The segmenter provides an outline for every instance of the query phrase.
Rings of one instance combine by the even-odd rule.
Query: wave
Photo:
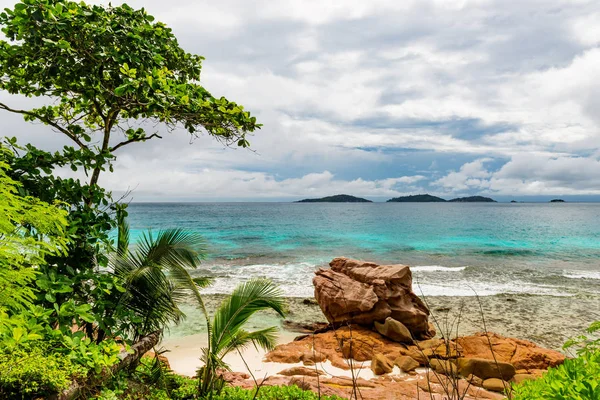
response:
[[[600,271],[564,271],[563,275],[562,276],[567,278],[574,279],[589,279],[600,280]]]
[[[411,271],[416,272],[459,272],[464,271],[467,267],[468,266],[456,267],[447,267],[436,265],[432,265],[428,266],[418,266],[410,267]]]

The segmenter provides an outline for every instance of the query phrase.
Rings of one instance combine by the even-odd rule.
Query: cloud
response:
[[[524,195],[528,196],[545,195],[595,195],[600,194],[600,159],[596,157],[559,157],[551,158],[533,155],[519,155],[514,157],[495,172],[485,166],[489,159],[481,159],[463,165],[460,170],[451,172],[434,182],[434,186],[442,186],[447,192],[456,193],[472,190],[483,193],[502,195]]]
[[[322,195],[343,192],[359,195],[387,196],[407,192],[518,193],[537,194],[574,192],[594,195],[596,179],[579,172],[580,162],[592,169],[600,151],[600,42],[599,31],[600,2],[589,0],[411,0],[407,1],[305,0],[260,1],[224,0],[219,2],[179,0],[174,4],[156,0],[130,0],[131,7],[142,7],[171,26],[185,50],[206,56],[201,81],[215,96],[223,95],[244,105],[265,126],[250,138],[254,152],[224,148],[205,135],[191,144],[185,131],[175,131],[164,139],[119,149],[115,175],[102,177],[102,183],[113,189],[136,188],[136,193],[145,199],[215,199],[276,198],[300,196],[311,190]],[[43,126],[24,123],[19,117],[0,114],[0,132],[53,150],[66,142]],[[536,161],[536,169],[521,166],[525,159]],[[14,0],[0,0],[0,8],[11,6]],[[9,98],[24,107],[28,100]],[[507,173],[517,168],[523,176]],[[95,1],[107,5],[108,0]]]

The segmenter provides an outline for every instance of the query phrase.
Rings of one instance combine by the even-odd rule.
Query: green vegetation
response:
[[[447,200],[450,202],[496,202],[496,201],[488,197],[478,196],[471,196],[467,197],[464,197]]]
[[[600,337],[581,336],[565,343],[565,349],[577,348],[577,357],[565,360],[564,364],[556,368],[552,368],[545,373],[542,378],[532,381],[527,381],[515,387],[513,400],[545,400],[550,399],[591,400],[600,399]],[[600,321],[592,324],[587,330],[588,334],[592,335],[600,333]]]
[[[194,137],[205,132],[226,145],[249,146],[246,135],[261,127],[243,107],[222,97],[214,97],[199,84],[202,57],[184,52],[170,29],[142,10],[135,10],[126,5],[105,7],[60,0],[23,0],[0,14],[0,26],[6,40],[0,40],[0,91],[40,99],[36,108],[20,109],[2,101],[0,110],[20,114],[28,121],[42,123],[71,140],[72,145],[52,153],[7,137],[0,145],[0,373],[0,397],[26,399],[50,396],[66,389],[84,393],[85,398],[119,384],[105,382],[110,376],[138,384],[135,391],[148,394],[145,398],[197,398],[200,389],[212,395],[217,387],[216,368],[228,367],[222,360],[224,354],[251,343],[268,348],[274,344],[274,328],[250,333],[242,329],[250,314],[269,307],[283,315],[283,305],[277,289],[268,281],[253,281],[235,291],[210,322],[199,289],[211,283],[209,279],[192,279],[187,271],[197,267],[205,253],[204,241],[198,234],[175,229],[146,234],[130,249],[126,205],[113,200],[111,193],[98,185],[100,173],[111,171],[119,148],[160,137],[158,133],[147,134],[146,127],[159,125],[171,131],[182,127]],[[207,357],[206,379],[186,381],[166,395],[154,377],[164,375],[163,368],[152,368],[152,379],[140,380],[136,367],[139,356],[156,345],[166,327],[185,318],[179,306],[182,298],[196,298],[199,310],[214,327]],[[62,178],[56,171],[67,168],[79,173],[82,179]],[[108,398],[124,398],[129,395],[116,391]],[[116,243],[110,234],[117,231]]]
[[[329,196],[321,198],[311,199],[304,199],[296,202],[301,203],[325,202],[356,203],[369,203],[373,201],[366,199],[344,194]]]
[[[417,195],[403,196],[387,200],[387,202],[446,202],[446,200],[439,197],[426,194],[421,194]]]
[[[205,396],[214,392],[219,393],[225,384],[218,373],[218,369],[228,369],[227,365],[223,362],[223,358],[232,351],[240,350],[250,344],[268,350],[275,348],[277,327],[271,327],[252,332],[246,332],[243,328],[252,315],[261,310],[273,310],[283,317],[285,313],[285,303],[280,289],[268,280],[260,279],[254,279],[240,285],[223,301],[213,317],[212,321],[207,321],[209,328],[209,338],[208,347],[203,350],[202,360],[205,365],[197,372],[200,379],[199,394]]]
[[[171,373],[156,374],[156,364],[154,360],[144,358],[133,373],[127,375],[121,374],[109,382],[101,392],[92,398],[99,400],[112,400],[125,398],[129,400],[181,400],[200,399],[197,395],[198,379],[185,377]],[[296,385],[289,386],[262,386],[259,390],[253,389],[243,389],[236,387],[224,387],[221,393],[212,395],[212,400],[319,400],[341,400],[338,396],[320,396],[313,392],[303,390]]]

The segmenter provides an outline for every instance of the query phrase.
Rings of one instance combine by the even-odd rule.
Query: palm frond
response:
[[[202,289],[207,287],[213,284],[214,283],[214,279],[209,277],[195,277],[197,278],[192,278],[192,281],[197,285],[198,289]]]
[[[252,344],[256,349],[261,348],[266,351],[270,351],[276,346],[278,329],[277,327],[269,327],[261,330],[250,332],[241,329],[229,339],[229,345],[220,352],[219,356],[221,359],[233,350],[241,350]]]
[[[230,346],[231,341],[237,333],[253,314],[259,311],[270,309],[276,311],[281,317],[285,316],[285,302],[282,291],[273,283],[269,280],[265,279],[253,279],[237,286],[231,295],[223,301],[213,317],[211,341],[210,345],[213,352],[218,354],[224,349]]]

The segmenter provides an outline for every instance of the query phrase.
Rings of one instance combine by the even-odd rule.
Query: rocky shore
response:
[[[557,351],[565,340],[579,333],[592,321],[598,319],[598,298],[583,298],[517,295],[506,295],[483,297],[418,297],[413,291],[410,269],[403,265],[384,266],[341,258],[331,261],[331,269],[318,270],[314,279],[315,299],[290,299],[288,316],[282,325],[286,339],[271,353],[254,355],[254,372],[261,372],[265,378],[259,380],[265,385],[296,384],[310,390],[352,398],[358,389],[364,399],[391,399],[440,398],[452,391],[463,393],[468,398],[504,398],[500,393],[515,383],[537,377],[547,369],[563,362],[564,355]],[[257,383],[245,373],[233,373],[226,376],[232,385],[251,387]],[[250,323],[257,329],[272,324],[277,320],[269,315],[263,315]],[[219,296],[212,296],[207,299],[209,310],[217,301]],[[296,332],[299,336],[292,340],[289,332]]]

